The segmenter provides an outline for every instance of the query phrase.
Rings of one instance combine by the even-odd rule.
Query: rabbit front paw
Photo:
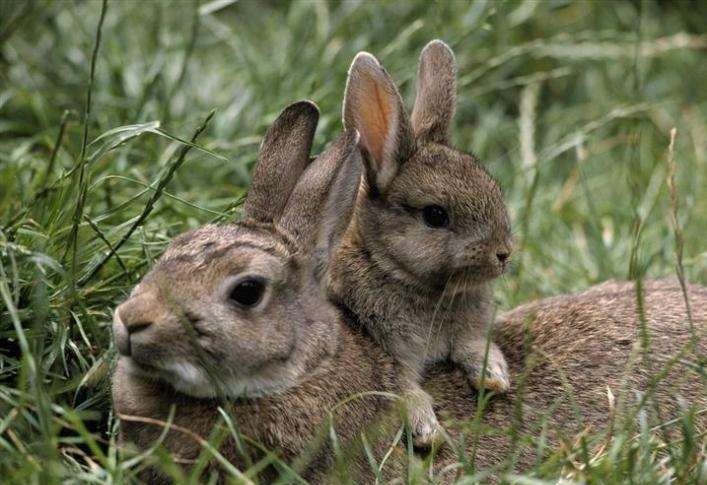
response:
[[[479,390],[482,388],[500,393],[506,393],[510,388],[510,380],[506,361],[502,354],[498,353],[490,353],[488,357],[485,369],[485,373],[482,380],[482,375],[483,361],[474,366],[470,376],[473,386]]]
[[[442,428],[438,421],[432,406],[431,398],[427,395],[423,396],[416,393],[408,396],[406,400],[407,414],[413,442],[413,447],[418,448],[426,449],[440,444],[442,440]]]

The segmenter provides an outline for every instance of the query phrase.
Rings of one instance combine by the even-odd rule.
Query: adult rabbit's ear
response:
[[[285,108],[268,130],[263,140],[259,151],[257,163],[243,209],[243,217],[263,222],[277,222],[284,210],[286,203],[302,173],[307,165],[314,135],[319,116],[319,111],[315,104],[309,101],[300,101]]]
[[[369,185],[382,193],[396,175],[400,166],[413,154],[415,145],[412,130],[399,93],[389,75],[373,55],[361,51],[354,59],[350,68],[344,97],[343,116],[344,125],[347,130],[357,130],[360,135],[359,144],[363,153],[366,170],[366,175]]]
[[[442,40],[433,40],[426,45],[421,52],[417,83],[417,94],[411,120],[413,129],[416,137],[421,140],[447,144],[450,124],[454,114],[456,103],[456,61],[452,51]]]
[[[317,266],[322,266],[337,246],[351,219],[360,183],[363,164],[357,144],[359,137],[355,130],[348,130],[328,146],[323,153],[308,166],[294,190],[289,200],[279,225],[294,237],[301,248],[307,253],[315,256]]]

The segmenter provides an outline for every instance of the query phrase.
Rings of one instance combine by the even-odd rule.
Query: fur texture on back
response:
[[[676,280],[648,280],[644,282],[645,320],[650,342],[646,352],[641,351],[641,326],[634,283],[610,281],[576,294],[552,297],[528,303],[501,315],[497,321],[495,338],[508,360],[513,385],[508,394],[490,398],[481,421],[486,432],[479,436],[466,436],[467,444],[477,439],[476,466],[480,469],[505,465],[515,455],[517,472],[532,466],[536,459],[537,448],[522,444],[522,438],[515,445],[508,431],[511,426],[537,440],[546,424],[548,453],[555,452],[563,441],[573,446],[578,435],[601,436],[628,424],[633,434],[638,432],[637,404],[643,399],[649,400],[642,408],[649,426],[665,423],[682,414],[684,405],[695,412],[696,434],[707,432],[707,380],[696,370],[704,367],[707,354],[707,288],[696,285],[688,286],[695,333],[690,329],[681,288]],[[425,387],[435,398],[438,413],[456,441],[464,434],[462,422],[473,418],[477,408],[477,397],[458,371],[445,366],[439,366],[426,375]],[[438,472],[445,465],[460,460],[448,446],[436,464]],[[681,438],[679,421],[663,429],[669,439]],[[590,454],[606,442],[588,442]],[[616,400],[610,403],[609,390]]]

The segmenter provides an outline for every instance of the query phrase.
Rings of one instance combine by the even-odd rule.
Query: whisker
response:
[[[425,352],[427,352],[432,338],[436,318],[441,304],[444,299],[447,288],[451,280],[453,275],[450,274],[445,283],[442,289],[442,293],[435,306],[435,310],[430,324],[429,331],[426,338],[426,348]],[[441,321],[437,332],[441,331]],[[454,295],[452,295],[452,303],[453,301]]]

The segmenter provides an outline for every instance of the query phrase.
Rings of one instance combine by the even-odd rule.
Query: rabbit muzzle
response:
[[[152,346],[157,337],[156,330],[166,319],[165,311],[161,307],[155,294],[149,291],[145,291],[134,295],[116,308],[113,319],[113,331],[116,348],[121,355],[140,359],[141,356],[136,356],[136,351],[145,345]]]
[[[471,282],[481,282],[501,276],[507,268],[509,263],[512,250],[510,241],[483,241],[467,245],[463,250],[458,252],[456,257],[452,258],[452,266],[451,271],[457,278],[469,280]]]

